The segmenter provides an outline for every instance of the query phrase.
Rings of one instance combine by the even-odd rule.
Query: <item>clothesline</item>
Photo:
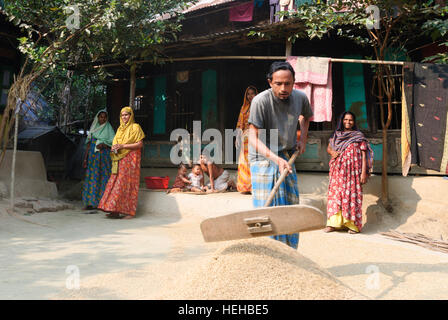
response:
[[[191,61],[214,60],[286,60],[288,56],[207,56],[203,57],[189,57],[181,58],[161,59],[162,61],[167,62]],[[331,62],[351,63],[374,64],[402,65],[405,63],[401,61],[388,61],[378,60],[356,59],[330,58]],[[96,66],[93,68],[108,67],[124,65],[123,63],[116,63],[112,64],[107,64]],[[152,60],[140,60],[133,63],[139,64],[153,62]]]

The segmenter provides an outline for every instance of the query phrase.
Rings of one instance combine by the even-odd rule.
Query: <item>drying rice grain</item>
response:
[[[227,242],[210,258],[202,266],[191,272],[186,274],[176,281],[175,287],[166,287],[158,299],[215,299],[236,300],[247,299],[251,300],[264,299],[363,299],[360,295],[343,285],[339,281],[293,249],[278,241],[265,237],[247,240]]]

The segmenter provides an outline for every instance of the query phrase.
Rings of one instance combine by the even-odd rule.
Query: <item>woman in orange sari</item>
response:
[[[136,212],[137,206],[140,177],[141,150],[143,146],[143,139],[145,136],[140,126],[134,120],[133,110],[129,107],[123,107],[120,113],[120,125],[113,140],[111,149],[112,167],[111,177],[108,182],[103,196],[97,208],[110,213],[105,216],[112,218],[122,218],[124,214],[124,219],[130,219],[134,217]]]
[[[249,126],[248,122],[250,111],[250,105],[252,100],[258,93],[257,89],[253,86],[249,86],[245,92],[243,103],[240,112],[236,128],[238,132],[238,135],[236,139],[236,148],[239,149],[242,145],[242,151],[241,149],[238,162],[238,167],[237,190],[242,193],[247,194],[251,194],[251,184],[250,165],[248,159],[248,132]]]

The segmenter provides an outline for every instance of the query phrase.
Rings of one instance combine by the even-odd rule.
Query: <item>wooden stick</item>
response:
[[[17,144],[18,136],[19,116],[19,110],[15,110],[15,123],[14,140],[14,144],[12,161],[11,176],[11,180],[10,193],[11,191],[10,198],[10,209],[13,213],[14,212],[15,202],[15,170],[16,162]]]
[[[288,173],[288,169],[286,167],[285,169],[280,177],[280,178],[276,183],[273,189],[272,189],[267,201],[266,200],[265,207],[271,206],[270,205],[274,198],[281,184],[284,180]],[[288,164],[291,166],[295,161],[298,155],[299,151],[300,150],[296,150],[290,159],[289,158]]]
[[[383,232],[379,234],[393,239],[402,242],[409,243],[421,246],[428,249],[439,251],[443,252],[448,253],[448,242],[432,239],[422,234],[406,233],[402,233],[392,230],[388,232]]]

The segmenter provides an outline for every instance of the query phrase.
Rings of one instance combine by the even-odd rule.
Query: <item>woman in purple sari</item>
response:
[[[337,128],[330,138],[327,152],[331,155],[329,175],[328,201],[327,204],[327,226],[324,232],[330,232],[340,229],[348,229],[348,233],[356,233],[361,232],[362,226],[362,185],[366,183],[370,174],[373,162],[373,152],[368,141],[362,132],[357,129],[356,122],[356,118],[354,114],[348,111],[343,113],[339,120]]]

